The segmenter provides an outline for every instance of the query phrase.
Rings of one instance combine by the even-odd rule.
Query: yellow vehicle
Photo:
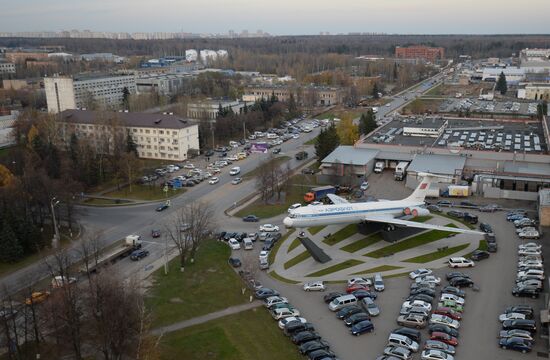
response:
[[[245,159],[247,156],[248,155],[244,152],[240,152],[238,153],[237,154],[237,155],[239,159],[240,160]]]
[[[36,304],[40,303],[44,301],[49,297],[50,293],[50,292],[45,291],[47,292],[33,292],[30,298],[28,298],[25,300],[25,304],[28,305]]]

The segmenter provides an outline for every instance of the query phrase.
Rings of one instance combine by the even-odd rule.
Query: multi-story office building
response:
[[[186,160],[190,149],[199,150],[198,123],[175,115],[125,112],[101,112],[85,110],[65,110],[59,115],[58,122],[59,138],[64,144],[68,144],[73,133],[82,141],[87,141],[99,151],[112,153],[115,142],[115,136],[119,136],[118,141],[125,141],[129,133],[137,145],[138,157],[143,158],[179,161]]]
[[[114,75],[92,74],[72,77],[57,76],[44,78],[44,85],[46,94],[46,98],[49,112],[56,113],[69,109],[86,108],[93,102],[99,107],[105,109],[117,109],[122,105],[124,96],[124,88],[128,89],[130,94],[136,93],[136,81],[134,75]]]
[[[0,74],[12,74],[16,73],[16,71],[15,64],[13,63],[8,62],[4,62],[0,61]]]
[[[296,101],[307,106],[323,106],[336,105],[342,103],[345,93],[344,89],[335,87],[319,86],[314,86],[298,87],[290,85],[252,85],[245,88],[245,93],[243,96],[243,100],[252,102],[262,99],[269,99],[274,95],[280,101],[288,101],[291,95],[292,93]]]
[[[427,61],[434,62],[437,60],[443,59],[445,55],[444,52],[444,48],[440,47],[414,46],[407,47],[403,47],[397,46],[395,49],[395,58],[412,59],[423,59]]]
[[[196,76],[186,73],[178,73],[174,74],[142,74],[136,77],[136,84],[138,93],[147,92],[156,92],[162,95],[173,95],[183,88],[186,82],[191,80]]]

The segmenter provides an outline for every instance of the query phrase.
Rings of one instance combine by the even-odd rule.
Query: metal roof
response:
[[[387,151],[378,151],[380,152],[376,155],[376,159],[385,160],[407,161],[412,161],[414,155],[412,154]]]
[[[379,150],[366,149],[362,148],[355,148],[352,146],[339,146],[331,153],[327,157],[322,160],[322,163],[337,163],[359,165],[364,165],[376,158],[376,157],[379,152]]]
[[[510,161],[505,162],[503,171],[507,173],[512,173],[533,175],[544,176],[550,176],[550,164],[542,163],[536,163],[517,161],[516,162]]]
[[[445,175],[455,175],[457,170],[462,171],[464,167],[466,159],[465,157],[457,155],[447,155],[425,154],[418,154],[411,163],[407,171],[422,172],[426,172]]]

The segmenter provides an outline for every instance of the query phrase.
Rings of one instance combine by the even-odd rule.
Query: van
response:
[[[247,250],[253,250],[253,243],[252,239],[251,239],[247,237],[243,239],[244,249]]]
[[[413,352],[417,352],[419,349],[419,344],[408,337],[403,335],[392,333],[389,335],[388,342],[388,346],[392,345],[402,347],[407,349]]]
[[[349,294],[351,295],[345,295],[338,297],[331,302],[330,301],[329,308],[332,311],[336,311],[346,306],[353,305],[357,304],[357,298],[353,295]]]
[[[267,138],[270,139],[277,139],[278,137],[278,135],[274,133],[267,133]]]

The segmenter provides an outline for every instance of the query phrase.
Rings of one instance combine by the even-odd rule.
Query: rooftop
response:
[[[190,126],[197,125],[194,121],[174,115],[145,113],[125,112],[104,112],[84,110],[66,110],[59,114],[59,121],[64,122],[78,124],[97,124],[99,118],[105,118],[119,121],[127,127],[138,127],[178,129],[185,128]]]
[[[411,163],[408,168],[408,171],[423,172],[446,175],[454,175],[458,172],[462,172],[467,158],[456,155],[447,155],[425,154],[418,154]]]
[[[514,173],[516,174],[527,175],[550,176],[550,164],[540,163],[518,162],[509,161],[505,162],[503,170],[508,173]]]
[[[365,165],[376,157],[379,152],[378,150],[355,148],[352,146],[339,146],[331,153],[327,157],[322,160],[322,163],[335,163],[359,165]]]

